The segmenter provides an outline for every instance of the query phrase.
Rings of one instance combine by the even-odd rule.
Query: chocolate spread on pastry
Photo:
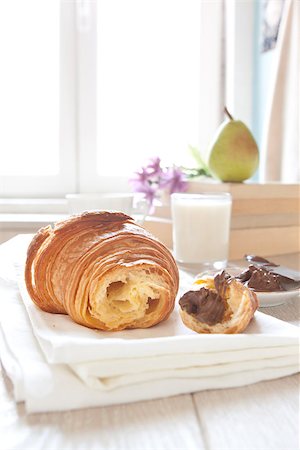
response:
[[[199,321],[212,325],[222,322],[226,309],[226,301],[224,297],[226,288],[231,276],[224,271],[219,273],[214,277],[215,291],[207,288],[203,287],[196,291],[188,291],[180,298],[179,303],[182,309],[193,316]]]
[[[290,277],[287,270],[261,257],[252,255],[246,255],[245,258],[250,262],[252,262],[247,269],[235,278],[248,287],[253,289],[259,292],[286,291],[299,288],[300,286],[300,279],[295,279]]]

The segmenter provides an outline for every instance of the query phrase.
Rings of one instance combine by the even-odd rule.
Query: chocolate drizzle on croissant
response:
[[[184,294],[179,301],[181,318],[186,326],[199,333],[238,333],[244,331],[253,317],[258,305],[258,301],[255,293],[224,271],[213,276],[204,276],[196,281],[192,289]]]
[[[145,328],[154,325],[167,318],[173,309],[178,287],[179,276],[176,264],[168,249],[130,217],[120,212],[93,211],[82,214],[57,223],[53,229],[49,226],[41,229],[34,237],[28,249],[25,273],[25,278],[28,291],[35,304],[46,312],[69,314],[74,321],[85,326],[102,330],[121,330],[127,328]]]
[[[225,299],[227,287],[230,277],[225,271],[220,272],[214,278],[214,289],[210,289],[206,287],[202,287],[198,290],[192,290],[187,292],[180,298],[179,303],[180,307],[188,314],[190,314],[199,321],[210,325],[214,325],[223,321],[227,307],[227,303]]]

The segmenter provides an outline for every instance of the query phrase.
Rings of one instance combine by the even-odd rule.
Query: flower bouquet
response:
[[[176,166],[168,167],[162,167],[160,157],[154,157],[149,159],[148,163],[140,168],[129,181],[134,192],[142,194],[148,203],[149,207],[149,214],[153,213],[157,205],[169,202],[170,195],[175,192],[185,192],[188,188],[188,177],[181,168]]]

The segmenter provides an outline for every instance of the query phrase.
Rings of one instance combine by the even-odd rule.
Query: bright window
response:
[[[0,50],[1,60],[0,83],[0,197],[63,197],[66,193],[83,192],[103,192],[129,190],[128,177],[147,157],[159,155],[167,164],[186,164],[188,160],[188,145],[203,149],[222,116],[223,99],[222,84],[222,0],[207,2],[196,0],[15,0],[0,3]]]
[[[0,175],[53,175],[58,173],[59,169],[59,12],[59,1],[45,1],[35,0],[17,1],[1,1],[0,12],[0,53],[1,57],[0,110],[0,122],[1,126],[0,139]]]
[[[168,164],[184,162],[188,153],[188,145],[198,145],[199,124],[201,119],[199,82],[201,66],[200,61],[200,0],[171,1],[151,0],[142,1],[138,0],[102,0],[98,2],[97,17],[98,36],[97,45],[98,92],[97,99],[98,116],[97,121],[98,142],[97,149],[97,166],[99,174],[113,174],[118,175],[132,172],[148,156],[160,155]]]

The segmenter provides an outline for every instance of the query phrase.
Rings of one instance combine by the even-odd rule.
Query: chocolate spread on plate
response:
[[[300,288],[300,273],[298,279],[289,275],[292,271],[286,268],[277,265],[259,256],[251,255],[246,255],[245,259],[251,263],[248,268],[235,278],[248,287],[260,292],[287,291]]]
[[[245,255],[245,259],[250,262],[252,263],[256,263],[259,265],[276,267],[280,267],[278,265],[262,257],[255,255]]]
[[[207,288],[203,287],[196,291],[188,291],[180,298],[179,303],[182,309],[193,316],[199,321],[212,325],[222,322],[226,309],[226,301],[224,297],[226,288],[231,276],[224,271],[219,273],[214,277],[215,291]]]

